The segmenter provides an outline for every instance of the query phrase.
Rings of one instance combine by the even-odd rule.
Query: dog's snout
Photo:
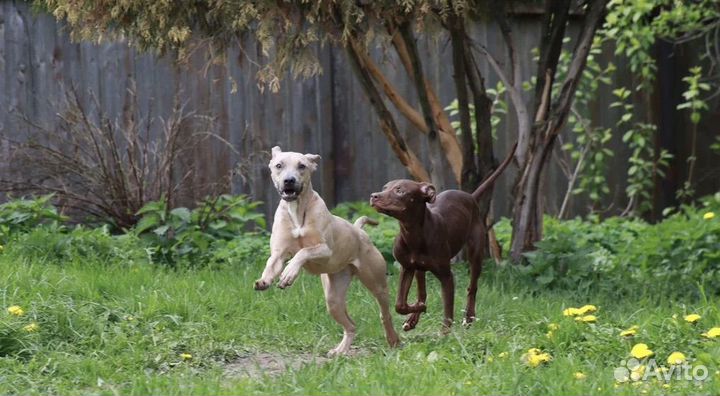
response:
[[[375,200],[379,198],[379,194],[377,193],[373,193],[370,195],[370,199],[373,200]]]
[[[295,177],[288,177],[284,179],[284,185],[286,186],[290,186],[294,185],[296,181]]]

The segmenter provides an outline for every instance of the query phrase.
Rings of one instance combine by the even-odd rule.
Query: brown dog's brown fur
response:
[[[396,218],[400,224],[400,232],[395,240],[393,254],[401,266],[400,284],[395,308],[398,313],[405,315],[410,314],[402,328],[407,331],[415,327],[426,308],[425,271],[431,271],[441,282],[444,307],[445,326],[451,326],[454,315],[454,281],[449,262],[466,244],[470,267],[470,283],[464,322],[469,323],[475,319],[475,302],[478,280],[481,270],[483,254],[483,244],[486,239],[486,230],[479,212],[478,200],[510,163],[515,150],[515,145],[506,159],[472,194],[458,190],[447,190],[437,195],[434,185],[407,180],[395,180],[387,183],[381,192],[371,194],[370,203],[377,211]],[[409,306],[407,299],[414,276],[417,280],[418,302]]]

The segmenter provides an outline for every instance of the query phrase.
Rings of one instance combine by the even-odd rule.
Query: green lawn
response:
[[[356,280],[349,295],[349,310],[357,325],[357,356],[312,364],[311,356],[323,357],[341,338],[341,330],[326,313],[319,279],[306,273],[288,290],[273,289],[260,293],[251,288],[262,269],[260,263],[238,263],[233,266],[192,270],[176,270],[135,263],[106,265],[96,258],[49,264],[41,258],[19,254],[10,245],[0,254],[2,311],[0,315],[0,394],[470,394],[720,394],[720,341],[706,340],[699,334],[720,324],[717,296],[685,301],[657,296],[640,300],[604,295],[577,295],[572,292],[534,292],[512,277],[511,271],[488,270],[483,276],[478,299],[478,321],[470,327],[455,326],[450,335],[440,335],[441,307],[438,282],[429,276],[429,310],[415,331],[402,334],[403,348],[388,350],[383,337],[376,303]],[[616,384],[613,370],[629,357],[633,344],[646,343],[662,366],[671,352],[680,351],[709,370],[709,380],[699,383],[675,379],[666,387],[654,380]],[[242,358],[266,352],[309,363],[273,376],[228,375],[227,368]],[[593,304],[598,307],[596,324],[581,323],[563,315],[563,308]],[[467,284],[464,265],[457,265],[456,317],[461,319]],[[529,348],[539,348],[553,357],[551,361],[533,369],[521,360]],[[618,333],[634,324],[640,327],[634,339],[623,339]],[[703,316],[695,326],[684,321],[683,315],[695,312]],[[9,306],[18,305],[25,313],[18,317],[5,310]],[[392,268],[393,297],[397,286],[397,270]],[[25,326],[37,322],[37,331],[26,331]],[[549,323],[560,326],[548,337]],[[403,318],[395,315],[395,325],[399,330]],[[575,372],[585,373],[586,379],[575,379]],[[652,291],[652,283],[641,286]]]

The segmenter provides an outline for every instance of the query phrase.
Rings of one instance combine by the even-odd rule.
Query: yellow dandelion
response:
[[[578,309],[580,315],[584,315],[588,313],[592,313],[597,311],[597,307],[594,305],[592,305],[588,304],[583,306]]]
[[[692,324],[696,323],[697,322],[702,318],[700,315],[696,314],[692,314],[684,316],[684,320]]]
[[[639,343],[639,344],[634,345],[632,349],[631,350],[631,356],[637,359],[643,359],[651,356],[654,354],[652,350],[649,349],[647,345],[643,343]]]
[[[580,322],[587,323],[594,323],[597,321],[597,317],[594,315],[587,315],[580,317],[576,317],[575,320]]]
[[[486,360],[488,362],[486,363],[490,363],[494,362],[494,358],[492,356],[488,356]]]
[[[582,380],[586,378],[588,376],[582,372],[575,372],[574,374],[574,378],[578,380]]]
[[[686,361],[686,357],[683,353],[679,352],[674,352],[670,354],[670,355],[667,359],[667,363],[671,365],[678,365],[683,363]]]
[[[0,245],[0,253],[4,251],[4,246],[2,245]]]
[[[620,336],[625,337],[631,337],[636,335],[638,330],[639,330],[639,326],[635,325],[634,325],[629,328],[625,330],[621,331]]]
[[[563,311],[563,315],[566,316],[575,316],[580,314],[578,308],[574,308],[570,307],[572,308],[567,308],[564,310]]]
[[[537,348],[530,348],[527,353],[522,356],[522,360],[531,367],[535,368],[544,363],[546,363],[552,360],[552,356],[548,353],[544,353]]]
[[[550,339],[552,338],[554,334],[553,331],[548,331],[546,334],[546,338]]]
[[[708,220],[712,220],[715,216],[714,212],[708,212],[703,215],[703,219]]]
[[[559,329],[561,327],[558,324],[554,323],[549,323],[547,326],[550,331],[554,331]]]
[[[37,323],[33,322],[23,327],[23,329],[27,332],[34,332],[38,330],[39,329],[39,325]]]
[[[701,334],[703,336],[707,338],[716,338],[720,337],[720,327],[714,327],[712,328],[706,332]]]
[[[670,385],[666,383],[664,383],[663,385],[662,383],[662,388],[668,389],[669,387],[670,389]]]
[[[7,312],[12,315],[19,316],[20,316],[24,315],[24,311],[20,306],[14,305],[7,308]]]
[[[188,360],[192,359],[192,355],[188,353],[182,353],[178,355],[184,360]]]
[[[499,359],[500,358],[504,358],[503,359],[508,357],[508,352],[502,352],[498,354]]]

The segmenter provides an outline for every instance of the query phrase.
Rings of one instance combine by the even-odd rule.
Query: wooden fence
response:
[[[111,115],[120,115],[128,98],[128,88],[134,85],[142,114],[154,117],[167,117],[177,96],[187,103],[187,109],[217,118],[216,133],[219,137],[193,150],[195,172],[189,188],[182,192],[186,205],[206,193],[208,185],[222,179],[235,169],[229,188],[234,193],[246,193],[267,203],[264,210],[270,215],[279,200],[270,183],[266,164],[270,147],[278,145],[287,150],[317,153],[324,157],[313,184],[329,205],[348,200],[365,200],[388,180],[408,176],[377,127],[377,120],[341,49],[326,46],[316,48],[323,70],[321,75],[304,81],[284,80],[279,93],[261,92],[256,85],[256,62],[262,62],[257,46],[249,39],[242,48],[230,49],[225,64],[208,66],[204,54],[197,54],[188,67],[179,68],[167,58],[138,53],[122,42],[102,44],[72,43],[63,25],[48,15],[35,15],[23,1],[0,1],[0,172],[7,172],[10,152],[7,136],[19,140],[29,130],[19,115],[51,128],[57,123],[58,104],[68,86],[76,86],[83,102],[89,102],[94,94],[103,111]],[[689,151],[686,116],[674,110],[683,88],[679,78],[693,59],[688,55],[669,53],[662,58],[656,101],[651,107],[660,125],[660,143],[684,159]],[[421,53],[427,61],[425,70],[444,104],[455,99],[448,40],[421,39]],[[720,112],[714,107],[701,126],[698,169],[700,194],[720,189],[720,168],[708,147],[716,134]],[[530,54],[539,35],[540,19],[537,14],[517,15],[513,22],[523,76],[530,77],[535,69]],[[610,145],[616,154],[610,161],[608,179],[612,192],[606,203],[617,208],[623,205],[628,153],[617,132]],[[556,164],[549,170],[546,206],[549,213],[557,212],[567,186],[567,179]],[[415,90],[392,55],[378,52],[376,58],[387,56],[382,66],[401,92],[413,99]],[[667,180],[658,190],[656,200],[662,206],[671,202],[671,195],[685,177],[685,161],[677,160]],[[601,92],[592,112],[597,125],[613,126],[620,115],[617,110],[609,109],[611,86]],[[478,24],[471,29],[473,36],[501,58],[504,50],[498,29],[492,25]],[[498,183],[494,205],[496,215],[509,215],[510,189],[516,171],[510,170]],[[497,131],[496,156],[502,157],[515,139],[515,126],[511,116]],[[426,142],[400,116],[396,118],[409,143],[423,158],[427,158]],[[621,63],[613,85],[628,85],[631,81],[631,76]],[[495,86],[497,78],[487,65],[482,64],[487,86]],[[572,213],[582,213],[586,202],[575,198]]]

